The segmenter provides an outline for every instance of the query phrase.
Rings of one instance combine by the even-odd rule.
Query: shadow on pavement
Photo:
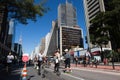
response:
[[[13,66],[11,73],[8,73],[5,68],[0,71],[0,80],[20,80],[21,71],[21,67],[23,66],[20,66],[16,65],[18,66]]]
[[[29,80],[33,77],[34,77],[36,76],[32,75],[30,76],[29,76],[27,80]]]

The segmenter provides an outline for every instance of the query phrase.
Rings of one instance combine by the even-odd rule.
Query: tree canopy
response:
[[[109,40],[112,42],[112,48],[115,49],[120,48],[120,13],[119,15],[120,11],[120,0],[111,0],[109,1],[108,1],[107,5],[106,10],[105,12],[101,12],[91,21],[92,25],[92,27],[90,27],[90,31],[91,41],[93,44],[107,44]]]
[[[101,47],[104,43],[104,45],[108,44],[109,39],[108,32],[108,31],[104,25],[104,12],[100,12],[91,22],[92,22],[92,26],[90,28],[90,41],[93,43],[91,44],[98,45]]]
[[[45,11],[46,13],[48,9],[46,6],[45,8],[45,1],[43,0],[44,2],[41,2],[41,0],[40,1],[39,3],[35,3],[35,0],[0,0],[0,8],[5,7],[5,10],[4,10],[7,14],[8,12],[8,16],[5,16],[9,19],[14,18],[14,19],[23,24],[27,24],[28,23],[28,19],[33,20],[31,21],[36,21],[37,16],[39,16],[39,17],[44,15]]]

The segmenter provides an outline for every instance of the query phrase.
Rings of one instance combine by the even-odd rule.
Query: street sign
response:
[[[29,59],[29,55],[27,54],[23,54],[22,59],[23,62],[27,62]]]

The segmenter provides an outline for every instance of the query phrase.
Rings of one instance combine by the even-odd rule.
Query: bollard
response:
[[[22,80],[27,80],[27,72],[26,65],[25,63],[23,70],[22,69],[22,74],[21,77],[22,75]]]

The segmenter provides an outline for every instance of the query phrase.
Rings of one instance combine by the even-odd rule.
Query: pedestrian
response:
[[[7,72],[11,72],[12,66],[13,61],[14,57],[10,51],[9,54],[7,56],[7,69],[6,67],[7,71]]]
[[[47,59],[46,61],[46,56],[43,56],[42,59],[42,63],[40,67],[40,71],[42,72],[40,72],[43,79],[45,76],[45,69],[46,63]]]
[[[47,67],[49,68],[51,65],[51,59],[49,55],[47,58]]]
[[[95,57],[94,62],[96,68],[97,68],[98,62],[98,61]]]
[[[90,67],[90,58],[91,56],[89,50],[87,50],[87,52],[85,54],[86,62],[86,66],[89,65]]]
[[[43,52],[42,49],[38,55],[38,69],[39,67],[38,71],[38,75],[41,75],[41,66],[43,62]]]
[[[74,59],[76,66],[77,68],[78,61],[78,57],[76,55]]]
[[[67,70],[71,71],[70,59],[71,57],[70,52],[69,54],[68,49],[63,50],[65,51],[65,56],[64,54],[65,62],[65,71],[69,71]]]
[[[86,56],[84,56],[83,59],[83,66],[86,67]]]
[[[37,56],[35,56],[33,60],[34,64],[34,68],[37,69],[38,65],[38,63]]]
[[[60,56],[59,51],[56,51],[54,54],[54,72],[59,72],[60,60]]]

